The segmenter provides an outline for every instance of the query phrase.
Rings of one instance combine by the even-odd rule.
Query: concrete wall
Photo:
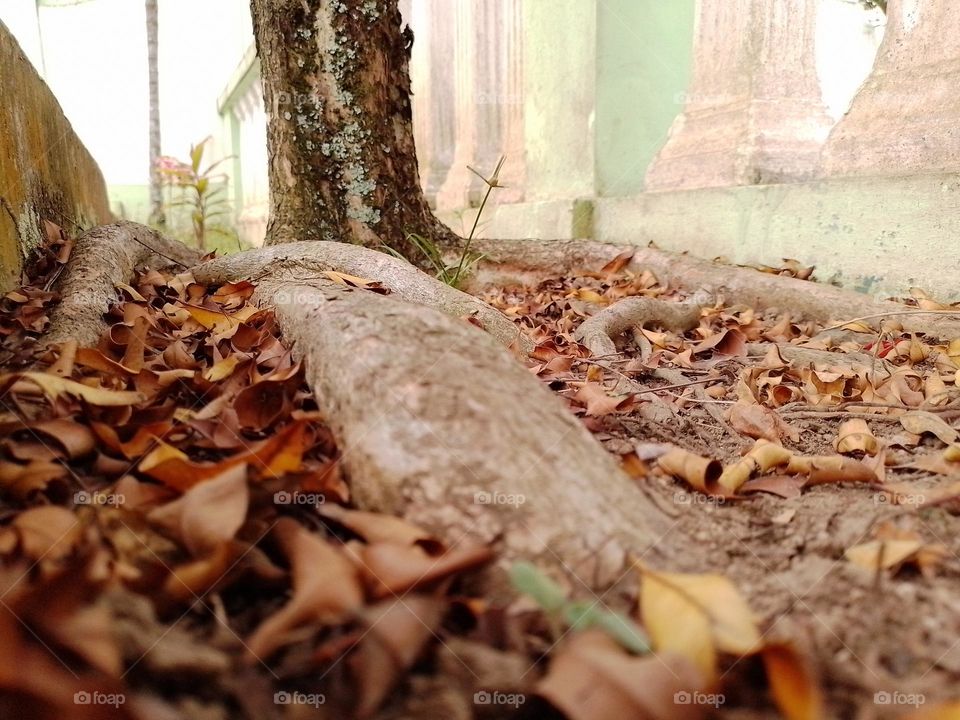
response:
[[[694,3],[686,1],[638,0],[603,0],[597,9],[596,126],[596,176],[597,194],[603,196],[628,195],[642,190],[644,172],[665,140],[671,124],[684,105],[684,95],[690,79],[691,51],[694,23]]]
[[[4,25],[0,22],[0,289],[7,289],[18,282],[23,261],[42,239],[43,219],[50,220],[72,233],[109,220],[110,214],[104,181],[98,167],[74,132],[53,95]]]

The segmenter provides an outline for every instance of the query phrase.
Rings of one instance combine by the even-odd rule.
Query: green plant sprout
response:
[[[501,155],[492,175],[488,178],[472,167],[466,166],[469,170],[481,178],[486,186],[486,190],[480,204],[472,226],[456,264],[449,265],[445,263],[440,249],[433,240],[415,233],[408,233],[407,238],[419,251],[431,266],[437,279],[451,287],[458,288],[463,280],[476,263],[483,259],[484,255],[470,255],[470,249],[487,202],[494,189],[504,187],[498,179],[506,157]],[[409,260],[396,250],[381,244],[380,248],[402,259]]]
[[[544,610],[554,638],[561,636],[561,625],[577,631],[593,627],[603,630],[614,639],[625,649],[634,654],[645,654],[651,651],[649,642],[643,630],[627,617],[607,609],[598,601],[570,601],[561,587],[531,563],[518,561],[510,569],[510,579],[516,590],[529,596]]]
[[[168,201],[168,208],[183,207],[189,208],[194,239],[198,249],[205,250],[208,231],[219,231],[209,223],[212,219],[219,216],[227,215],[229,203],[222,195],[226,190],[226,173],[213,173],[219,165],[233,156],[228,156],[209,165],[201,170],[206,144],[212,139],[209,137],[190,148],[190,163],[185,163],[175,158],[167,156],[158,158],[157,163],[158,170],[168,187],[181,189],[181,198],[176,201]]]

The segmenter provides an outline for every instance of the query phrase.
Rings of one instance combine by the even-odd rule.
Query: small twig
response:
[[[130,236],[133,240],[153,253],[184,269],[189,269],[188,266],[168,256],[152,247],[148,244],[140,240],[132,234]]]
[[[787,418],[800,419],[806,418],[813,419],[838,418],[849,418],[893,422],[899,422],[901,416],[897,415],[852,412],[844,410],[835,410],[831,411],[800,411],[780,413],[781,417]]]

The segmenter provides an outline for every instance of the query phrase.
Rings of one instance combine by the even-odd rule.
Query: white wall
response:
[[[881,10],[866,11],[857,0],[821,0],[817,18],[816,41],[816,63],[824,102],[830,115],[837,120],[845,114],[857,91],[872,69],[877,50],[884,34],[885,17]]]
[[[17,40],[26,55],[42,75],[43,65],[42,48],[37,19],[36,0],[0,0],[0,19],[8,28]]]
[[[41,7],[39,14],[46,79],[77,133],[97,161],[109,185],[146,185],[149,177],[148,130],[148,90],[145,13],[143,0],[90,0],[84,3],[61,7]],[[253,39],[248,0],[159,0],[160,91],[163,154],[186,157],[190,145],[221,129],[215,101]],[[0,16],[25,48],[37,48],[30,56],[36,66],[40,57],[34,0],[0,0]]]

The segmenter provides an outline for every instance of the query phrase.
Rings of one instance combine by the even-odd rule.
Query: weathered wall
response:
[[[105,183],[98,167],[71,127],[54,96],[35,70],[5,26],[0,22],[0,289],[7,289],[18,281],[23,260],[40,241],[43,219],[50,219],[71,232],[110,220],[110,212]]]

